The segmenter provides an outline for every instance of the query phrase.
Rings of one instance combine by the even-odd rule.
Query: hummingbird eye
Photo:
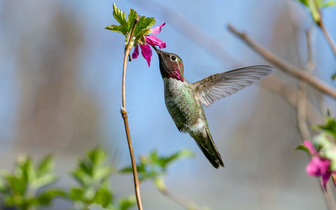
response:
[[[174,62],[176,60],[176,56],[173,55],[171,58]]]

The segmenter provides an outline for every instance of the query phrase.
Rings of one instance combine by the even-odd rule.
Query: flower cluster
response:
[[[150,64],[152,53],[152,48],[151,50],[150,46],[157,46],[160,48],[164,48],[166,47],[166,43],[154,36],[151,36],[161,32],[161,28],[166,24],[164,23],[159,26],[151,29],[150,30],[150,34],[153,34],[151,35],[144,35],[145,39],[144,38],[145,42],[142,42],[140,38],[138,41],[136,44],[135,49],[132,55],[132,58],[135,59],[138,57],[139,54],[138,42],[139,43],[143,57],[145,58],[148,64],[149,67],[150,65]]]
[[[138,57],[139,53],[139,46],[140,44],[141,51],[143,56],[147,62],[150,67],[150,63],[152,54],[152,50],[149,46],[157,46],[160,48],[165,48],[167,44],[153,35],[160,33],[162,28],[166,24],[164,23],[157,27],[151,28],[156,22],[154,18],[152,17],[139,16],[135,10],[131,9],[127,20],[124,12],[118,8],[114,3],[113,5],[113,15],[116,20],[120,25],[111,25],[106,27],[106,29],[121,33],[125,36],[126,40],[125,45],[127,45],[130,40],[130,45],[132,48],[135,44],[135,49],[132,55],[132,58],[135,59]]]
[[[322,134],[314,138],[312,142],[307,140],[305,140],[302,146],[313,156],[310,162],[306,167],[306,171],[308,175],[317,177],[321,177],[321,184],[324,190],[326,190],[326,185],[331,176],[336,187],[336,147],[335,142],[330,139],[327,135]]]

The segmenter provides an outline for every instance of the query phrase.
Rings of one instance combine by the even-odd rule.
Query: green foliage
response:
[[[312,146],[315,151],[316,149],[316,154],[312,154],[326,159],[330,160],[330,170],[332,171],[336,171],[336,122],[334,118],[333,118],[329,115],[325,120],[325,124],[323,125],[318,125],[314,127],[322,131],[319,135],[314,136],[314,137],[311,141]],[[308,146],[300,145],[295,149],[300,150],[302,150],[310,154],[310,150],[306,147]]]
[[[125,13],[117,8],[115,4],[113,4],[113,14],[114,18],[118,21],[120,25],[124,30],[124,31],[128,32],[128,23],[125,16]]]
[[[309,154],[310,153],[307,147],[306,147],[301,144],[302,145],[297,146],[296,149],[297,150],[301,150],[307,152]]]
[[[325,120],[325,124],[321,125],[317,125],[313,127],[316,129],[322,131],[319,135],[317,135],[313,138],[311,142],[312,142],[315,150],[319,151],[320,155],[331,160],[335,160],[335,171],[336,169],[336,155],[335,151],[336,141],[336,120],[329,115],[328,116]],[[297,150],[301,150],[307,152],[309,155],[310,153],[309,149],[305,146],[301,144],[295,149]]]
[[[1,174],[0,179],[0,192],[3,196],[5,205],[14,207],[23,210],[35,210],[42,206],[46,206],[51,204],[54,198],[59,197],[70,200],[74,203],[75,209],[86,210],[128,210],[137,204],[134,196],[126,197],[115,199],[111,190],[108,186],[108,181],[114,170],[111,166],[106,165],[107,154],[102,148],[96,148],[86,153],[85,157],[79,158],[75,169],[69,174],[77,181],[78,185],[69,189],[69,193],[56,188],[50,188],[50,185],[56,182],[59,178],[53,173],[54,167],[54,160],[53,156],[49,155],[43,158],[38,164],[34,165],[31,157],[19,157],[12,173],[6,171]],[[158,155],[157,151],[153,151],[147,156],[141,157],[139,165],[137,166],[140,180],[152,180],[160,191],[165,189],[163,177],[167,171],[167,167],[173,162],[184,158],[193,156],[193,153],[188,150],[182,150],[171,155],[165,156]],[[126,173],[132,172],[132,167],[128,167],[120,171]]]
[[[125,207],[119,204],[125,200],[129,200],[129,198],[121,198],[117,201],[115,201],[112,191],[108,188],[108,181],[113,171],[113,167],[105,165],[105,162],[107,158],[107,154],[102,148],[96,148],[88,152],[86,156],[78,160],[76,169],[71,172],[72,177],[77,181],[79,186],[71,188],[69,195],[70,200],[74,202],[76,209],[93,209],[98,210],[102,209],[115,210],[126,210],[135,205],[135,201],[133,196],[133,202],[129,202],[129,206]],[[118,204],[113,204],[116,202]]]
[[[141,39],[144,35],[151,33],[150,28],[151,27],[155,24],[156,21],[155,20],[153,17],[147,17],[142,16],[139,20],[139,21],[135,28],[134,32],[135,40]]]
[[[75,204],[76,208],[81,209],[88,209],[89,204],[96,203],[101,205],[105,208],[109,206],[112,202],[113,198],[113,194],[108,188],[108,180],[113,170],[112,166],[105,166],[104,162],[105,162],[107,155],[105,151],[99,148],[97,148],[88,152],[86,156],[78,160],[77,168],[71,172],[72,177],[78,182],[79,186],[71,188],[70,192],[69,197]]]
[[[148,156],[144,156],[140,157],[140,162],[137,166],[137,170],[139,174],[139,180],[142,181],[149,180],[153,181],[157,188],[161,190],[165,188],[163,177],[166,174],[167,168],[170,164],[176,161],[187,157],[191,157],[195,155],[190,151],[185,149],[168,156],[162,156],[158,155],[157,151],[155,150],[151,152]],[[122,173],[132,173],[132,167],[130,166],[124,168],[119,171]]]
[[[58,197],[65,197],[65,193],[61,190],[55,189],[45,189],[45,187],[56,182],[58,178],[52,171],[54,168],[54,161],[52,156],[49,155],[42,159],[40,163],[35,166],[34,165],[31,157],[19,157],[16,163],[16,165],[12,173],[6,171],[1,174],[0,181],[0,191],[4,196],[5,201],[5,205],[10,206],[16,206],[21,209],[35,209],[40,206],[46,205],[50,205],[53,198]]]
[[[96,203],[92,204],[87,208],[90,210],[128,210],[136,204],[136,198],[135,200],[134,196],[130,196],[132,197],[128,197],[120,198],[117,204],[112,206],[108,208],[105,208],[101,205]]]
[[[318,25],[321,19],[320,9],[333,6],[336,5],[336,1],[332,0],[296,0],[298,1],[305,5],[310,11],[313,18]]]
[[[117,208],[113,209],[116,210],[127,210],[132,207],[136,204],[136,200],[134,196],[128,196],[130,197],[126,197],[119,199],[118,203]]]
[[[120,198],[117,204],[118,205],[113,206],[109,208],[106,208],[102,207],[102,205],[96,203],[89,206],[88,209],[91,210],[128,210],[136,204],[136,200],[134,196],[132,196],[128,197]]]
[[[105,29],[106,29],[121,33],[125,36],[126,40],[126,44],[130,37],[129,38],[130,35],[136,19],[138,17],[138,13],[134,10],[130,8],[130,12],[128,16],[128,20],[126,20],[126,17],[124,12],[118,8],[117,8],[115,4],[113,4],[113,15],[114,17],[120,25],[111,25],[106,27]],[[153,17],[150,17],[140,16],[137,24],[134,30],[134,33],[132,38],[132,42],[131,46],[138,42],[144,42],[141,40],[145,40],[144,36],[150,33],[151,33],[150,27],[154,25],[156,21]]]
[[[90,210],[109,210],[107,209],[102,207],[101,205],[94,203],[95,204],[91,204],[88,208]]]
[[[321,130],[328,135],[330,135],[333,139],[335,144],[336,138],[336,123],[335,119],[330,116],[328,116],[325,120],[325,124],[323,125],[319,125],[315,126],[316,128]]]

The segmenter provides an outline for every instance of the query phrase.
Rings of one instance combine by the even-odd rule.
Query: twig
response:
[[[330,182],[328,182],[326,188],[327,186],[327,190],[325,190],[327,191],[323,190],[325,197],[326,200],[328,204],[329,210],[336,210],[336,208],[333,195],[331,190],[330,187]]]
[[[161,193],[177,203],[178,204],[184,208],[188,210],[200,210],[192,204],[187,201],[186,201],[183,199],[174,194],[167,189],[165,188],[161,188],[163,189],[159,189]]]
[[[142,203],[140,193],[140,182],[138,178],[135,159],[133,149],[130,133],[129,129],[127,113],[126,109],[125,88],[126,76],[126,72],[127,60],[129,56],[131,47],[131,42],[133,35],[135,27],[139,20],[139,16],[138,16],[134,23],[133,28],[130,35],[129,34],[128,41],[129,39],[127,46],[125,50],[123,66],[122,83],[122,106],[120,111],[124,122],[125,129],[130,155],[132,165],[134,182],[135,193],[138,207],[139,210],[142,210]]]
[[[331,49],[332,50],[335,57],[336,59],[336,47],[335,43],[330,35],[328,31],[325,27],[324,22],[322,18],[322,15],[320,15],[321,18],[319,22],[318,21],[318,26],[319,26],[329,45]]]
[[[311,139],[306,119],[306,105],[305,101],[306,97],[306,91],[307,83],[304,81],[300,81],[299,85],[299,89],[297,95],[297,110],[298,124],[300,132],[304,140],[305,139]],[[312,43],[311,34],[312,30],[312,26],[307,30],[306,35],[307,48],[308,56],[308,60],[307,64],[305,68],[308,73],[311,74],[314,69],[315,65],[313,61],[312,46],[311,41]],[[332,192],[330,189],[326,191],[322,189],[324,197],[328,206],[330,210],[335,210],[335,203]],[[320,179],[319,182],[321,181]]]
[[[306,91],[307,83],[304,81],[300,80],[299,87],[297,94],[297,112],[298,124],[299,130],[304,140],[305,139],[311,139],[308,127],[306,120],[306,105],[305,101],[306,97]],[[308,56],[308,60],[307,64],[305,68],[308,73],[311,74],[315,66],[313,60],[311,42],[311,33],[312,27],[311,27],[307,30],[306,35],[307,46]]]
[[[228,25],[228,28],[231,32],[237,36],[254,50],[262,56],[271,63],[279,68],[286,73],[296,78],[306,82],[311,85],[311,86],[328,95],[336,99],[336,89],[330,86],[324,82],[315,77],[312,76],[308,73],[291,65],[285,61],[278,57],[273,54],[252,40],[244,33],[240,32],[230,25]]]
[[[310,139],[310,135],[309,128],[307,124],[306,113],[306,91],[307,83],[304,81],[299,80],[299,86],[297,91],[296,92],[296,97],[297,101],[296,105],[297,111],[297,118],[299,131],[302,137],[302,141],[305,139]],[[311,35],[313,24],[312,24],[306,32],[306,40],[308,56],[307,63],[305,70],[309,73],[313,72],[314,67],[313,56],[312,54]],[[285,1],[287,2],[287,9],[292,23],[293,31],[298,31],[297,21],[295,21],[292,12],[292,10],[290,10],[289,1]],[[295,40],[295,48],[294,46],[295,51],[298,61],[300,67],[304,67],[303,62],[301,57],[300,54],[297,41],[297,37]]]

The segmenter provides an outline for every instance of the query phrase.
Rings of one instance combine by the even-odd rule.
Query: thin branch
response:
[[[306,82],[318,90],[336,99],[336,89],[330,86],[324,82],[315,77],[312,76],[308,73],[291,65],[285,61],[271,53],[271,52],[262,47],[258,44],[252,40],[244,33],[240,32],[230,25],[228,25],[228,29],[258,53],[271,63],[279,68],[286,73],[296,78]]]
[[[306,91],[307,83],[304,81],[300,80],[299,87],[297,95],[297,109],[298,127],[303,139],[311,139],[310,136],[309,129],[306,120],[306,105],[305,101],[306,97]],[[307,30],[306,35],[307,48],[308,56],[308,61],[306,66],[305,69],[310,75],[312,71],[313,71],[315,66],[313,61],[312,48],[311,44],[312,40],[311,39],[311,35],[312,27],[311,27]]]
[[[297,93],[297,117],[299,130],[303,139],[305,140],[310,139],[310,134],[306,120],[306,97],[306,91],[307,83],[303,81],[300,81],[299,86]]]
[[[328,182],[326,188],[327,186],[327,190],[325,190],[327,191],[323,190],[325,197],[326,200],[328,204],[329,210],[336,210],[336,206],[334,200],[333,194],[330,187],[330,182]],[[322,181],[321,179],[320,181]]]
[[[159,189],[161,193],[169,198],[184,208],[188,210],[199,210],[196,206],[181,198],[171,192],[167,189],[165,188],[161,188],[163,189]]]
[[[300,81],[297,96],[297,110],[298,124],[300,132],[304,140],[305,139],[311,139],[306,119],[306,105],[305,101],[306,97],[306,91],[307,83],[304,81]],[[313,27],[312,26],[307,30],[306,35],[307,48],[308,56],[308,61],[306,65],[305,69],[307,73],[311,74],[315,67],[315,65],[313,60],[312,45],[311,41],[312,43],[311,35]],[[335,203],[332,192],[330,189],[326,191],[322,189],[324,197],[328,206],[330,210],[335,210]],[[320,179],[319,182],[321,181]]]
[[[139,20],[139,16],[138,16],[134,23],[131,33],[128,38],[128,42],[127,46],[125,50],[123,66],[122,83],[122,101],[121,114],[124,121],[125,130],[129,149],[132,166],[133,172],[134,184],[135,192],[138,208],[139,210],[143,210],[142,203],[140,193],[140,182],[138,178],[135,159],[133,149],[130,133],[129,129],[127,113],[126,108],[125,86],[126,80],[126,71],[127,61],[129,57],[131,46],[131,42],[133,35],[135,27]]]
[[[299,80],[299,85],[296,96],[297,101],[296,105],[297,111],[297,118],[299,131],[302,137],[302,141],[305,139],[310,139],[310,137],[309,126],[307,125],[306,112],[306,92],[307,83],[303,81]],[[306,32],[306,40],[308,56],[307,63],[305,70],[309,73],[313,72],[314,66],[311,42],[311,35],[313,24],[312,24]],[[287,9],[292,24],[293,30],[296,34],[298,31],[297,21],[295,21],[292,12],[289,5],[289,1],[286,1]],[[297,37],[295,40],[295,47],[294,47],[297,59],[300,67],[304,67],[302,59],[300,55],[299,49],[297,41]]]
[[[332,50],[335,57],[336,59],[336,47],[335,43],[330,35],[328,31],[325,27],[324,22],[322,18],[322,15],[320,15],[321,18],[318,24],[318,25],[320,28],[328,43],[331,49]]]

